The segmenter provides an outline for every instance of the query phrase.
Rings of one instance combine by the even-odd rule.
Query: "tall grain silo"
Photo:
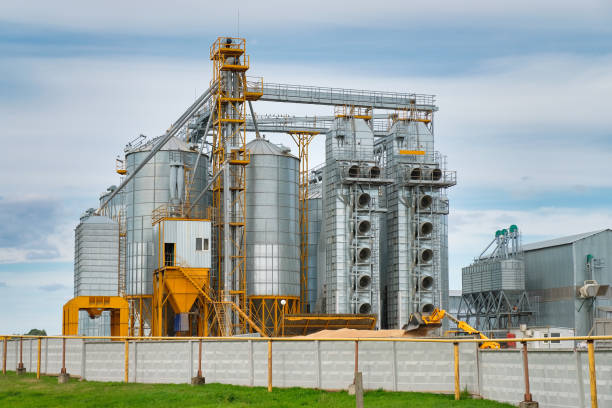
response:
[[[140,317],[137,317],[141,332],[150,326],[151,297],[153,292],[152,275],[155,268],[153,238],[152,211],[163,206],[182,206],[186,200],[186,185],[194,166],[199,153],[195,147],[191,147],[180,139],[173,137],[166,144],[136,175],[132,181],[125,187],[124,200],[126,210],[127,238],[126,273],[127,277],[126,294],[132,302],[132,310]],[[127,151],[125,156],[127,175],[131,174],[149,153],[160,138],[156,138],[147,143]],[[206,187],[208,158],[203,154],[198,162],[198,166],[190,193],[192,200]],[[203,199],[197,204],[202,210],[206,205]]]
[[[278,331],[280,321],[284,313],[297,313],[300,293],[300,238],[298,222],[298,190],[299,160],[291,154],[288,148],[280,147],[263,138],[257,138],[246,145],[251,155],[246,177],[247,189],[246,200],[247,210],[246,251],[247,294],[250,313],[263,323],[267,332],[272,333]],[[286,300],[283,307],[281,300]]]

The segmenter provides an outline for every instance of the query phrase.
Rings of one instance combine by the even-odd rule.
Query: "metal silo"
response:
[[[80,223],[75,230],[74,286],[74,296],[118,296],[118,278],[119,230],[117,222],[103,216],[94,216],[91,211],[82,217]]]
[[[250,163],[247,168],[247,190],[246,199],[247,209],[246,252],[247,292],[250,313],[258,318],[265,326],[268,332],[277,331],[283,313],[295,313],[299,302],[300,290],[300,239],[298,223],[298,190],[299,160],[290,154],[290,150],[276,145],[263,138],[257,138],[246,145],[250,155]],[[285,306],[281,306],[282,299],[286,301]]]
[[[150,302],[153,293],[152,274],[155,267],[153,242],[152,211],[162,206],[174,205],[179,206],[186,202],[185,189],[187,179],[192,172],[199,152],[178,138],[172,138],[166,144],[139,172],[125,188],[124,201],[126,208],[127,251],[126,262],[127,278],[126,293],[132,301],[137,303],[135,313],[141,317],[141,327],[149,324]],[[143,160],[160,138],[156,138],[143,145],[127,150],[125,158],[128,176]],[[198,167],[190,193],[190,197],[195,198],[206,186],[208,160],[205,155],[198,161]],[[205,208],[206,204],[203,198],[198,204],[200,208]]]

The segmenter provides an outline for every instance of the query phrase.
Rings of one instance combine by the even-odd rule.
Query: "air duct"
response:
[[[424,194],[426,195],[421,195],[418,199],[418,208],[422,210],[430,208],[431,204],[432,204],[433,200],[432,196],[428,195]]]
[[[358,288],[361,289],[367,289],[370,285],[372,280],[370,275],[367,274],[363,274],[358,277]]]
[[[419,289],[424,290],[428,290],[432,289],[434,283],[434,279],[432,276],[426,275],[422,277],[421,276],[419,287]]]
[[[359,166],[355,165],[353,165],[349,167],[347,173],[348,177],[352,178],[356,178],[359,177],[360,171]]]
[[[421,223],[418,228],[418,235],[419,237],[423,237],[427,236],[431,234],[433,230],[433,225],[431,222],[427,221]]]
[[[438,168],[434,168],[431,173],[431,177],[433,181],[439,181],[442,177],[442,171]]]
[[[419,250],[419,255],[418,257],[419,263],[426,263],[430,262],[433,258],[433,252],[431,249],[427,248],[420,251]]]
[[[366,247],[363,247],[358,249],[357,254],[357,261],[359,262],[363,262],[367,261],[370,257],[371,256],[371,252],[370,248]]]
[[[357,206],[360,208],[368,207],[370,203],[371,199],[370,194],[366,193],[360,193],[357,199]]]
[[[370,221],[366,220],[362,220],[357,223],[357,232],[359,235],[363,235],[367,234],[370,230],[371,229],[371,225]]]
[[[421,305],[421,313],[427,313],[429,314],[433,312],[435,308],[433,304],[429,303],[426,303]]]
[[[372,178],[379,178],[381,173],[381,171],[379,167],[377,166],[373,166],[369,168],[369,176]]]
[[[422,172],[420,168],[416,167],[408,170],[408,178],[411,180],[420,180],[422,175]]]
[[[371,304],[366,302],[359,304],[358,311],[359,314],[370,314],[372,310]]]

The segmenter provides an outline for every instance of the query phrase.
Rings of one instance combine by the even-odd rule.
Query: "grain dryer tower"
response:
[[[414,312],[429,313],[436,307],[446,307],[448,295],[448,274],[447,225],[448,203],[446,188],[456,184],[456,173],[445,169],[444,158],[434,150],[433,122],[433,110],[412,110],[400,111],[391,117],[391,124],[388,134],[377,142],[376,153],[384,170],[384,176],[394,181],[384,187],[384,205],[387,209],[382,229],[386,240],[381,243],[381,260],[383,300],[385,312],[383,326],[389,328],[400,328],[407,324],[410,314]],[[433,97],[422,95],[423,101],[414,101],[419,105],[433,105]]]
[[[324,181],[323,206],[326,245],[326,274],[325,278],[326,296],[326,313],[355,314],[375,314],[380,322],[379,261],[380,220],[383,209],[379,197],[379,187],[386,182],[381,177],[381,170],[374,157],[374,134],[369,124],[372,118],[370,109],[350,107],[352,108],[336,110],[336,118],[331,129],[326,136],[326,161]]]

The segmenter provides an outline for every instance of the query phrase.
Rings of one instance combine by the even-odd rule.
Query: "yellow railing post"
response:
[[[272,392],[272,340],[268,340],[268,392]]]
[[[455,342],[454,344],[453,342],[454,354],[454,382],[455,400],[459,400],[460,398],[460,382],[459,359],[459,343]]]
[[[39,336],[38,340],[37,349],[37,379],[40,379],[41,361],[41,339]]]
[[[125,340],[124,357],[125,361],[124,362],[124,382],[127,383],[129,382],[129,342],[127,339]]]
[[[591,401],[591,408],[597,408],[598,406],[597,396],[596,375],[595,363],[594,348],[594,340],[588,340],[587,343],[588,350],[589,368],[590,387]]]

